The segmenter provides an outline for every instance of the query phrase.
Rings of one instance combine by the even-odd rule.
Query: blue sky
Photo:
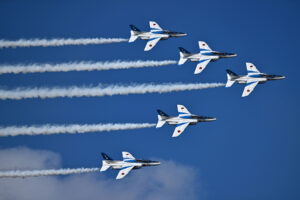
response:
[[[35,150],[40,149],[55,152],[61,156],[61,167],[98,167],[101,163],[100,152],[105,152],[115,158],[121,158],[121,151],[125,150],[140,158],[158,158],[164,160],[170,160],[195,169],[195,179],[201,183],[201,191],[197,186],[195,190],[196,199],[295,199],[299,199],[300,195],[298,188],[300,175],[298,118],[299,113],[298,53],[300,29],[299,24],[299,1],[184,1],[175,0],[171,1],[39,1],[0,1],[0,38],[9,40],[39,38],[129,37],[129,24],[133,24],[142,30],[149,30],[148,20],[154,20],[163,28],[187,33],[187,37],[175,38],[160,42],[149,52],[144,52],[145,41],[139,40],[132,44],[124,43],[102,45],[0,49],[0,64],[39,63],[57,63],[73,61],[154,60],[179,59],[178,45],[192,52],[198,52],[198,40],[206,41],[212,49],[237,53],[238,57],[211,62],[199,76],[193,74],[196,63],[187,63],[181,66],[173,65],[165,67],[107,71],[4,75],[0,75],[0,86],[7,89],[18,87],[88,85],[124,83],[207,82],[226,82],[226,68],[240,74],[246,74],[245,62],[253,62],[261,72],[285,75],[286,79],[258,85],[253,93],[247,98],[240,98],[244,87],[236,84],[230,88],[221,88],[175,93],[86,98],[29,99],[18,101],[8,100],[0,101],[0,126],[41,124],[100,123],[146,122],[157,123],[156,109],[159,108],[171,115],[177,115],[176,104],[183,104],[194,114],[217,117],[217,121],[190,127],[178,138],[170,138],[174,128],[166,125],[160,129],[144,129],[114,132],[92,133],[81,135],[24,136],[0,138],[0,150],[22,146]],[[107,180],[114,179],[116,172],[110,171],[104,176]]]

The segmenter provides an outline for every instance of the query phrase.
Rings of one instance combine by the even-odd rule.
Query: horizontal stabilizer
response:
[[[180,53],[179,51],[180,57],[180,61],[179,59],[178,65],[180,65],[184,64],[187,60],[187,58],[186,57],[190,55],[190,52],[189,52],[183,48],[181,47],[179,47]]]
[[[238,77],[236,76],[238,75],[233,72],[227,69],[226,71],[227,73],[227,82],[225,87],[231,87],[234,83],[235,82],[234,77]]]
[[[130,33],[131,34],[130,38],[128,42],[130,43],[135,41],[138,37],[138,36],[135,32],[131,30]]]
[[[158,115],[158,121],[156,127],[157,128],[159,128],[163,126],[163,125],[167,122],[163,120],[162,116]]]
[[[108,162],[104,160],[102,162],[102,166],[100,170],[101,172],[104,171],[105,171],[110,168],[110,165],[106,163]]]

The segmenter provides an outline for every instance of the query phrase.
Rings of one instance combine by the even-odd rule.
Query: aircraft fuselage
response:
[[[185,36],[188,34],[178,32],[174,32],[165,30],[161,31],[151,32],[139,32],[137,35],[140,39],[145,40],[149,40],[151,38],[155,37],[159,37],[162,39],[160,40],[165,40],[171,37],[180,37]]]
[[[134,166],[133,170],[134,169],[138,169],[145,166],[153,166],[160,165],[160,162],[156,161],[144,160],[137,160],[131,161],[133,160],[127,161],[110,160],[106,160],[106,162],[112,169],[116,169],[117,170],[121,169],[129,163],[130,163],[131,166]]]
[[[217,119],[212,117],[207,117],[201,116],[194,115],[190,116],[183,116],[169,117],[166,119],[163,120],[170,125],[175,125],[183,123],[190,123],[190,125],[194,125],[198,123],[199,122],[207,122],[214,121]]]
[[[226,58],[235,57],[236,55],[237,54],[230,53],[226,53],[214,51],[206,51],[204,52],[197,53],[195,54],[191,54],[185,57],[186,58],[191,61],[196,62],[200,61],[198,60],[208,59],[212,61],[215,61],[221,58]]]
[[[277,80],[284,79],[285,77],[280,75],[276,75],[260,74],[252,74],[254,75],[249,74],[251,75],[238,76],[233,78],[233,80],[240,84],[245,84],[250,81],[251,82],[259,82],[259,84],[261,84],[271,80]]]

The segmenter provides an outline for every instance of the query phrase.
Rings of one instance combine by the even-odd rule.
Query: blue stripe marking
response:
[[[147,41],[151,41],[159,38],[160,37],[154,37],[156,38],[152,38]]]
[[[210,59],[203,59],[205,60],[200,60],[199,63],[205,62],[206,61]]]
[[[256,74],[254,75],[249,75],[249,77],[257,78],[258,76],[258,78],[262,76],[260,74]]]
[[[248,86],[254,83],[257,83],[255,82],[249,82],[251,83],[247,83],[246,86]]]
[[[193,118],[189,115],[190,116],[181,116],[179,117],[185,119],[189,119]]]
[[[178,127],[182,125],[187,124],[187,122],[183,123],[181,123],[176,125],[176,127]]]
[[[177,112],[180,114],[188,114],[190,113],[182,112]]]
[[[132,166],[128,166],[126,167],[122,167],[121,170],[131,167]]]
[[[160,30],[162,29],[156,28],[150,28],[150,30]]]
[[[137,161],[135,160],[124,160],[124,162],[132,162],[133,163]]]
[[[258,73],[260,72],[254,71],[250,71],[252,70],[248,71],[248,73]]]
[[[161,34],[164,32],[162,31],[152,31],[152,33]]]
[[[211,51],[207,49],[204,49],[200,48],[200,51]]]
[[[201,55],[213,55],[212,52],[208,52],[206,53],[201,53]]]

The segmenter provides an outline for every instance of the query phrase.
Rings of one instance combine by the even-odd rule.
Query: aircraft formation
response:
[[[176,127],[171,137],[179,137],[189,125],[195,125],[201,122],[211,122],[216,120],[217,118],[191,114],[184,105],[178,104],[177,106],[178,116],[170,116],[161,110],[157,109],[158,115],[158,120],[155,128],[160,128],[165,124],[172,125]],[[220,59],[236,57],[238,54],[212,50],[206,42],[202,41],[198,41],[199,49],[199,53],[191,53],[182,47],[179,47],[179,58],[178,65],[183,65],[186,61],[197,62],[194,74],[200,74],[207,66],[210,62],[214,62]],[[258,84],[266,83],[267,81],[284,79],[286,76],[261,73],[254,64],[247,62],[246,65],[247,71],[247,75],[238,75],[230,70],[226,69],[227,75],[227,82],[225,87],[231,87],[235,82],[246,85],[242,94],[242,98],[250,95]],[[138,39],[147,40],[147,42],[144,51],[150,51],[161,40],[166,40],[173,37],[180,37],[187,36],[186,33],[171,31],[162,29],[156,21],[149,21],[150,31],[142,31],[133,25],[129,25],[131,29],[130,32],[130,37],[128,41],[130,44]],[[102,153],[103,160],[100,171],[103,172],[111,168],[120,171],[115,179],[123,179],[132,169],[139,169],[146,166],[155,166],[160,165],[160,162],[147,160],[137,159],[128,152],[123,151],[122,154],[123,160],[114,160],[104,153]],[[51,42],[48,46],[53,46]]]
[[[176,126],[174,131],[171,137],[177,137],[182,134],[185,129],[190,125],[195,125],[200,122],[211,122],[216,120],[216,118],[196,115],[190,113],[184,105],[177,105],[178,116],[170,116],[159,109],[157,110],[158,114],[158,120],[156,128],[162,127],[165,123]],[[205,41],[198,41],[200,52],[198,53],[191,53],[182,47],[179,47],[180,58],[177,65],[182,65],[187,61],[196,62],[198,63],[193,74],[199,74],[205,69],[209,62],[213,62],[223,58],[231,58],[237,56],[237,54],[217,51],[213,51]],[[238,75],[228,69],[226,70],[227,74],[227,82],[225,87],[231,87],[236,82],[240,84],[246,84],[241,97],[246,97],[253,91],[257,84],[261,84],[271,80],[277,80],[284,79],[286,76],[276,75],[271,75],[259,72],[254,64],[247,62],[246,64],[248,75]],[[179,37],[186,36],[186,33],[164,30],[154,21],[149,21],[150,28],[150,32],[141,31],[133,25],[129,25],[131,29],[129,43],[133,42],[137,39],[148,40],[144,49],[144,51],[149,51],[161,40],[166,40],[172,37]],[[101,171],[105,171],[109,168],[120,170],[116,178],[117,179],[122,179],[133,169],[138,169],[144,166],[155,166],[161,164],[157,161],[137,160],[128,152],[122,152],[123,161],[113,160],[104,153],[102,153],[103,158]]]

